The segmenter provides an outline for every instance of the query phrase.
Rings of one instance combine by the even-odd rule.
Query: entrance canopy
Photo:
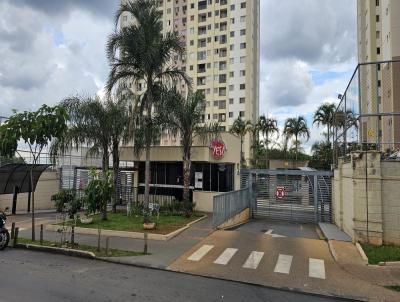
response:
[[[0,195],[5,194],[13,194],[16,188],[18,193],[26,193],[35,190],[39,179],[41,175],[50,165],[46,164],[34,165],[34,166],[26,164],[7,164],[0,167]],[[33,190],[30,189],[30,169],[33,168],[32,175],[33,173]]]

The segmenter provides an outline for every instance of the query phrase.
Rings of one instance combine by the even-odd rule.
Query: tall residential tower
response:
[[[259,90],[260,56],[259,52],[260,34],[260,0],[159,0],[159,7],[162,12],[163,28],[165,32],[175,31],[179,34],[186,45],[186,54],[182,57],[176,56],[174,63],[183,69],[193,81],[193,90],[202,90],[206,98],[207,104],[204,114],[204,122],[209,123],[218,121],[227,132],[237,117],[256,122],[259,115]],[[244,143],[245,157],[250,158],[250,139],[249,134]],[[165,137],[161,142],[162,145],[179,144]],[[177,83],[178,88],[184,92],[188,89],[184,83]],[[122,27],[129,22],[129,16],[123,16],[121,23]],[[140,91],[141,87],[133,87]]]
[[[400,1],[396,0],[358,0],[358,55],[359,63],[390,61],[400,61]],[[366,114],[374,114],[396,112],[400,112],[400,62],[394,63],[387,63],[364,65],[360,66],[360,81],[361,113]],[[378,117],[363,118],[361,127],[362,135],[362,142],[375,142],[382,143],[381,150],[397,148],[400,148],[400,117],[392,116],[384,116],[380,118]]]

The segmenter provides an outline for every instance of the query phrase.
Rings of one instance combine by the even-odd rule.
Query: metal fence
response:
[[[213,227],[217,227],[223,223],[241,212],[247,208],[251,208],[251,188],[247,188],[241,190],[230,192],[215,196],[213,200]]]
[[[352,151],[365,150],[374,150],[381,151],[386,157],[400,160],[400,154],[395,155],[400,149],[400,61],[383,61],[359,64],[354,72],[348,85],[343,95],[339,95],[340,101],[333,118],[334,164],[337,164],[338,158],[347,156]]]

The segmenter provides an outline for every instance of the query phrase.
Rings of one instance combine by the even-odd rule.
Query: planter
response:
[[[81,223],[84,224],[88,224],[92,223],[93,219],[94,218],[88,217],[81,217],[80,220]]]
[[[153,230],[155,227],[155,223],[144,223],[143,226],[144,229],[147,230]]]

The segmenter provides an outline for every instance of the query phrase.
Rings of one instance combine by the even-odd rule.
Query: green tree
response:
[[[160,12],[158,8],[158,1],[150,0],[137,0],[122,3],[116,14],[116,31],[109,37],[107,47],[107,56],[111,66],[111,71],[108,78],[107,89],[110,93],[117,83],[130,81],[135,84],[142,83],[144,87],[143,93],[134,100],[135,115],[131,124],[139,129],[135,131],[135,146],[142,146],[145,150],[145,187],[144,206],[148,208],[150,189],[150,149],[159,131],[158,127],[151,115],[158,110],[160,99],[160,93],[171,83],[182,80],[190,84],[186,74],[179,68],[172,63],[175,55],[182,56],[184,52],[184,45],[177,33],[169,32],[163,34],[163,25]],[[136,20],[132,25],[122,28],[118,27],[119,19],[126,14],[130,15]]]
[[[104,213],[107,209],[107,203],[112,197],[114,193],[113,178],[109,170],[105,176],[101,177],[97,175],[95,171],[92,171],[93,180],[89,183],[85,190],[84,204],[86,205],[87,211],[90,215],[98,212]]]
[[[119,173],[119,144],[126,135],[128,118],[128,112],[126,98],[122,95],[118,95],[115,102],[109,99],[103,103],[98,97],[90,98],[80,98],[76,97],[64,100],[62,104],[69,114],[69,125],[68,130],[62,138],[54,142],[51,149],[52,157],[56,157],[60,153],[64,153],[74,147],[77,148],[84,145],[90,145],[88,155],[102,155],[102,169],[104,179],[109,169],[109,159],[111,154],[113,157],[113,173],[114,185],[117,186]],[[113,197],[113,210],[116,210],[117,195]],[[107,212],[103,211],[103,219],[107,220]]]
[[[266,160],[266,164],[267,170],[269,167],[269,157],[268,159],[269,154],[268,149],[269,151],[270,137],[274,134],[279,135],[279,130],[277,126],[277,120],[273,118],[266,118],[263,114],[259,119],[258,123],[258,127],[260,131],[265,138],[265,143],[264,143],[266,151],[265,154]]]
[[[200,130],[203,116],[206,104],[204,96],[201,92],[197,91],[193,93],[189,93],[188,97],[184,98],[181,94],[176,91],[171,91],[165,103],[165,107],[164,112],[166,112],[165,119],[165,124],[172,135],[179,136],[181,140],[183,157],[183,177],[184,185],[183,198],[187,212],[190,212],[190,190],[189,192],[191,169],[192,164],[191,159],[191,151],[194,140],[202,131]]]
[[[245,136],[250,132],[253,126],[251,122],[249,121],[245,121],[238,117],[234,122],[232,126],[229,131],[234,135],[240,138],[241,143],[240,156],[240,163],[242,169],[245,162],[245,161],[243,149],[243,145]]]
[[[332,150],[330,142],[321,141],[316,143],[312,146],[312,150],[313,154],[311,159],[309,163],[309,167],[320,170],[329,170],[331,169],[331,165],[333,161],[333,150]]]
[[[325,103],[320,106],[315,113],[314,116],[313,124],[317,124],[317,127],[321,125],[326,126],[327,130],[327,140],[330,144],[330,140],[332,133],[332,129],[334,125],[334,117],[336,109],[335,104]]]
[[[298,159],[299,150],[301,142],[299,140],[300,137],[304,137],[308,141],[310,137],[310,132],[306,121],[304,117],[300,116],[299,117],[293,118],[288,118],[285,122],[284,130],[283,132],[285,136],[288,140],[294,138],[295,158],[297,162]]]
[[[29,170],[30,178],[30,187],[32,190],[32,241],[35,241],[35,197],[33,185],[33,170],[39,162],[40,157],[45,147],[54,139],[62,138],[67,129],[66,122],[68,118],[66,110],[61,106],[51,107],[43,104],[37,111],[30,112],[26,111],[21,113],[14,112],[14,114],[0,126],[0,155],[5,156],[13,156],[18,152],[17,148],[19,143],[25,143],[29,148],[32,160]]]

